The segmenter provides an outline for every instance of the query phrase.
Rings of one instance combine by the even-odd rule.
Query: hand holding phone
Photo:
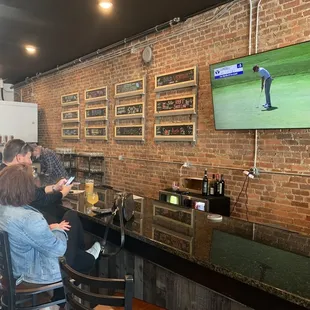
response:
[[[74,175],[72,178],[71,176],[65,185],[66,186],[67,186],[71,185],[74,179],[75,179]]]

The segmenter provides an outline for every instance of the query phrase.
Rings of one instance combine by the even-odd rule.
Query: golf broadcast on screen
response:
[[[296,128],[310,128],[310,42],[303,43],[219,63],[210,65],[211,83],[213,100],[215,124],[215,128],[219,130],[232,129],[273,129]]]

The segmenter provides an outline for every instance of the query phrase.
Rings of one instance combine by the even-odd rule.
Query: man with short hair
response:
[[[3,162],[0,166],[0,170],[1,170],[7,166],[10,166],[16,164],[25,164],[30,165],[32,164],[31,157],[32,148],[30,145],[19,139],[13,139],[6,143],[5,146],[3,153]]]
[[[34,157],[39,160],[39,161],[41,165],[41,172],[47,175],[49,179],[52,183],[53,182],[62,178],[68,178],[68,174],[62,163],[59,158],[55,152],[49,149],[36,144],[31,144],[32,149],[33,147],[32,156]]]
[[[13,139],[6,143],[3,152],[3,162],[0,166],[0,171],[6,167],[18,164],[23,164],[32,165],[31,156],[33,150],[31,146],[27,143],[22,140],[18,139]],[[63,197],[65,197],[69,192],[72,186],[64,186],[67,180],[66,179],[62,179],[56,184],[44,187],[36,187],[35,195],[35,199],[30,205],[34,207],[41,206],[41,207],[48,206],[54,203],[59,203]]]
[[[263,91],[265,87],[265,92],[266,102],[263,106],[264,108],[269,109],[271,108],[271,104],[270,91],[272,80],[273,80],[269,72],[265,68],[257,66],[256,64],[253,68],[254,73],[258,72],[261,78],[261,91]]]

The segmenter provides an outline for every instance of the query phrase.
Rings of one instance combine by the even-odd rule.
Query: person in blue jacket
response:
[[[80,272],[86,273],[91,270],[96,260],[99,256],[101,249],[99,242],[97,242],[88,250],[85,249],[83,228],[76,211],[71,210],[66,212],[60,223],[54,223],[49,225],[42,214],[36,209],[29,205],[34,198],[35,194],[35,185],[31,165],[17,164],[4,168],[0,173],[0,230],[8,232],[13,272],[13,275],[16,280],[17,285],[22,282],[38,284],[49,284],[61,281],[61,275],[58,258],[65,256],[67,263],[74,269]]]

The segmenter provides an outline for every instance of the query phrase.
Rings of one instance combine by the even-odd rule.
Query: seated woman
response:
[[[79,219],[75,211],[69,211],[65,214],[61,223],[48,225],[48,224],[41,213],[27,204],[34,200],[35,192],[35,186],[31,166],[27,165],[19,164],[4,168],[0,173],[0,229],[6,231],[9,236],[13,273],[14,276],[17,280],[17,285],[21,281],[38,284],[47,284],[61,281],[61,275],[58,262],[58,258],[64,255],[69,265],[76,270],[82,272],[86,272],[90,271],[94,264],[100,253],[100,245],[97,241],[89,250],[85,251],[84,244],[83,228]]]

